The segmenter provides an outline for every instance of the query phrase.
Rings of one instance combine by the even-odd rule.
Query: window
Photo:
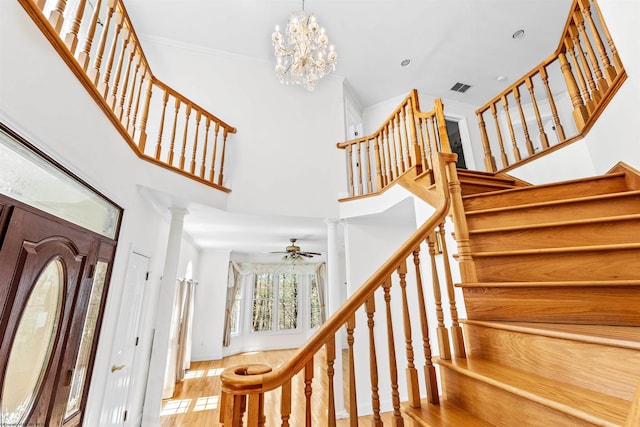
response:
[[[319,327],[321,323],[321,305],[318,285],[315,274],[311,278],[310,305],[310,326],[309,324],[310,329],[315,329]]]
[[[231,334],[238,334],[240,331],[240,316],[242,304],[242,288],[238,286],[235,290],[235,295],[233,303],[231,310],[231,328],[230,330]]]
[[[265,273],[256,274],[255,278],[253,298],[252,327],[251,332],[296,330],[298,326],[298,275],[294,273],[275,273],[269,272]]]

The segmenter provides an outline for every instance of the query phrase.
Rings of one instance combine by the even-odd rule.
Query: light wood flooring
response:
[[[288,360],[295,350],[279,350],[275,351],[246,353],[228,357],[221,360],[198,362],[193,362],[183,381],[177,384],[173,398],[164,400],[162,405],[161,420],[161,427],[212,426],[219,426],[220,373],[227,367],[248,363],[261,363],[276,367]],[[327,408],[326,367],[323,351],[315,358],[315,374],[313,382],[312,409],[313,426],[327,426],[326,413]],[[291,426],[304,426],[305,401],[303,391],[304,385],[300,374],[292,380],[293,399],[292,404]],[[277,426],[281,425],[280,414],[280,391],[276,390],[265,395],[266,426]],[[389,413],[382,415],[384,425],[391,425],[391,417]],[[369,425],[369,417],[360,417],[359,425]],[[418,427],[415,423],[405,417],[405,427]],[[349,426],[348,420],[338,420],[338,426]]]

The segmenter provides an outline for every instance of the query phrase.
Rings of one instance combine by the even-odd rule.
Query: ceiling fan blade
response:
[[[268,253],[275,254],[287,254],[290,252],[284,251],[272,251]]]
[[[308,252],[304,251],[306,252],[299,252],[302,254],[313,256],[319,256],[323,254],[319,253],[313,252]]]

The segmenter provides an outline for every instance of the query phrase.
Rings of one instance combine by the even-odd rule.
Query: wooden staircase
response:
[[[537,186],[525,186],[516,180],[509,182],[506,176],[494,181],[486,174],[460,173],[465,214],[477,281],[458,284],[463,290],[468,320],[463,321],[468,358],[437,359],[441,374],[442,393],[440,406],[423,401],[421,408],[403,407],[404,413],[420,426],[622,426],[638,426],[629,416],[640,382],[640,176],[622,164],[605,176]]]

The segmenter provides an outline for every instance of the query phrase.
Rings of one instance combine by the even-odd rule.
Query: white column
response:
[[[173,389],[175,374],[175,363],[172,369],[167,369],[167,361],[170,357],[170,344],[172,316],[177,287],[177,270],[180,252],[184,218],[189,212],[185,209],[171,208],[171,219],[163,271],[158,298],[156,319],[146,392],[143,413],[144,425],[160,425],[160,416],[165,378],[172,384],[170,392],[173,393]]]

